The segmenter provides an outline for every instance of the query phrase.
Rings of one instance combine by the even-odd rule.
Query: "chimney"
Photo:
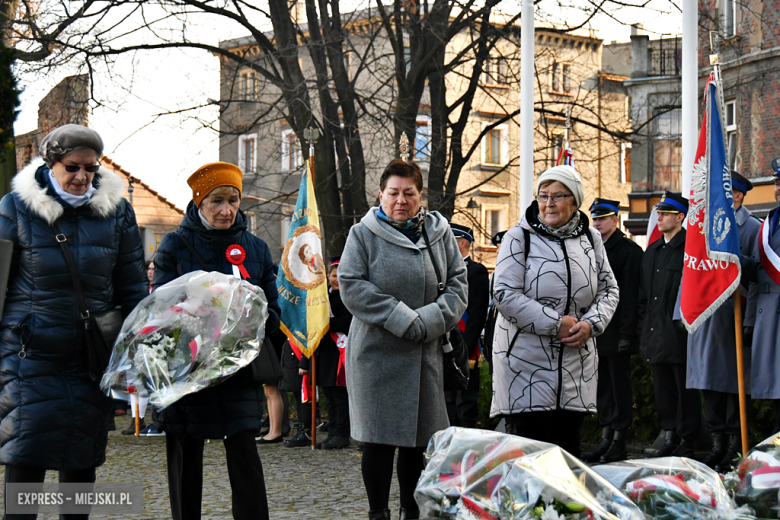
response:
[[[642,35],[644,31],[643,28],[643,24],[639,23],[636,23],[631,25],[631,36],[633,36]]]
[[[648,77],[650,70],[650,56],[648,48],[649,40],[649,35],[633,34],[635,26],[632,26],[631,45],[632,68],[631,73],[631,78],[635,78]]]

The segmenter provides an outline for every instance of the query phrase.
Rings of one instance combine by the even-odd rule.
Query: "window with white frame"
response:
[[[655,116],[653,138],[653,190],[660,191],[667,190],[680,191],[682,150],[681,141],[681,108],[667,108],[659,108],[659,114]]]
[[[726,154],[727,163],[731,171],[735,168],[737,150],[737,129],[736,106],[736,101],[734,100],[726,102],[725,107],[726,131]]]
[[[504,85],[508,84],[506,57],[489,57],[485,62],[485,84],[490,85]]]
[[[252,234],[257,235],[257,217],[256,213],[252,211],[248,211],[246,214],[248,221],[247,225],[248,227],[248,231]]]
[[[501,124],[487,131],[482,139],[482,164],[496,166],[500,166],[505,165],[508,161],[508,126],[505,124]],[[490,125],[487,123],[483,123],[483,130]]]
[[[245,135],[239,136],[238,143],[238,163],[239,167],[245,175],[251,174],[255,173],[257,142],[257,134],[249,134]]]
[[[560,66],[557,62],[553,62],[551,68],[551,85],[550,87],[552,91],[559,92],[561,87],[560,82],[560,73],[559,75]]]
[[[737,35],[738,21],[738,16],[739,12],[738,7],[737,0],[721,0],[722,4],[723,35],[724,38],[730,38]]]
[[[621,143],[620,154],[620,182],[623,183],[631,182],[631,155],[632,143],[623,142],[625,143]]]
[[[415,162],[429,162],[430,158],[430,127],[431,119],[427,116],[418,116],[416,123],[413,156]]]
[[[564,135],[561,133],[556,133],[551,136],[551,155],[550,168],[556,165],[559,158],[564,147]]]
[[[240,99],[243,101],[255,101],[257,98],[257,73],[253,70],[242,70],[239,76],[239,87]]]
[[[293,171],[299,169],[303,164],[303,157],[299,139],[292,129],[284,129],[282,132],[282,170],[287,171]]]
[[[507,224],[508,206],[504,204],[500,205],[492,204],[486,204],[482,206],[482,222],[483,226],[482,241],[483,246],[492,246],[491,238],[497,233],[507,229]]]

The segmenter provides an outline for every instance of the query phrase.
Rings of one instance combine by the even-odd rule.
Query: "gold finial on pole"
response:
[[[409,140],[407,134],[402,132],[402,133],[399,139],[399,147],[400,157],[403,161],[408,162],[409,154]]]

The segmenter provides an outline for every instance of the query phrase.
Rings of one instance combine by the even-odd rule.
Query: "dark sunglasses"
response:
[[[80,165],[64,165],[67,172],[71,173],[75,173],[79,172],[82,168]],[[100,167],[100,163],[95,165],[87,166],[83,167],[85,171],[92,173],[96,173]]]

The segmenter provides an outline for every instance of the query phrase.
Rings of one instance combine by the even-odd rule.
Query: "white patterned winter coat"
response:
[[[545,233],[539,225],[537,203],[533,201],[518,225],[509,230],[503,239],[495,270],[495,302],[500,312],[493,342],[493,398],[490,415],[494,416],[536,411],[564,410],[595,413],[598,360],[595,337],[605,330],[618,304],[619,291],[598,231],[588,226],[588,217],[580,211],[580,224],[571,237],[562,241]],[[576,349],[564,346],[557,337],[560,320],[565,314],[590,323],[592,336],[582,348]],[[530,249],[525,253],[525,231],[529,234]]]
[[[342,301],[353,316],[346,353],[346,371],[352,437],[359,441],[407,447],[425,447],[433,433],[449,426],[443,388],[443,359],[440,336],[455,327],[466,309],[468,284],[466,266],[447,221],[437,212],[428,213],[424,224],[430,239],[432,251],[445,284],[445,292],[438,296],[436,275],[431,260],[431,252],[421,237],[415,244],[394,228],[376,219],[377,208],[371,208],[358,224],[351,228],[339,266],[338,275]],[[427,332],[422,341],[404,340],[404,333],[419,315]]]

